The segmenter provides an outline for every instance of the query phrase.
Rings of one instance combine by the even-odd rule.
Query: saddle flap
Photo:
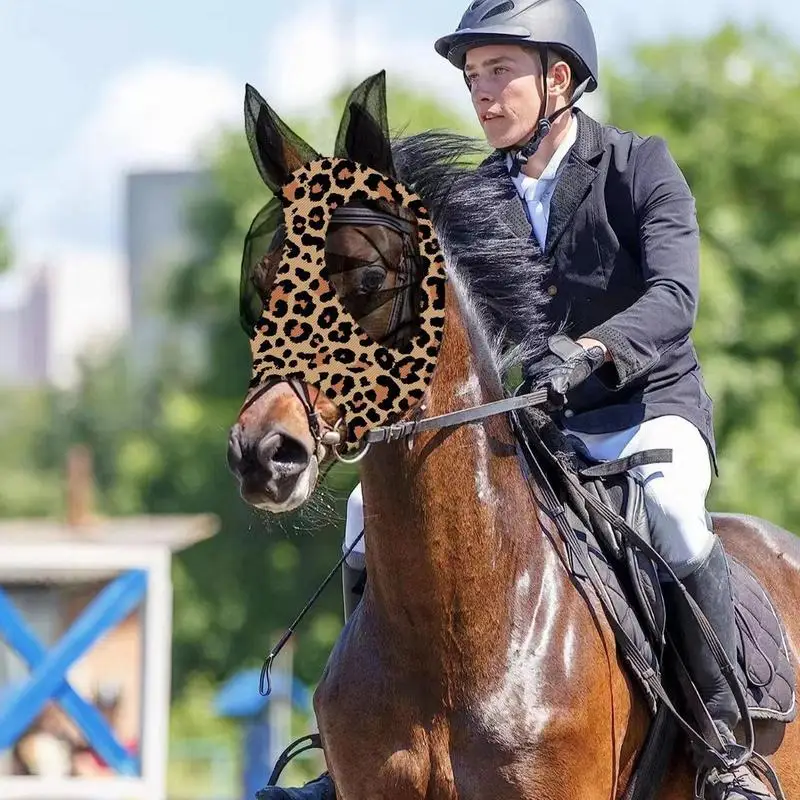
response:
[[[728,554],[728,561],[730,566],[738,635],[737,674],[740,682],[747,690],[748,705],[754,718],[769,719],[784,722],[791,722],[796,716],[796,680],[788,652],[784,626],[769,596],[753,573],[742,563]]]
[[[658,647],[661,655],[665,643],[666,607],[657,567],[647,555],[634,548],[626,541],[625,546],[628,570],[633,590],[651,637]],[[627,502],[623,512],[625,520],[645,541],[650,542],[649,523],[644,502],[642,483],[631,475],[626,475],[625,486],[627,490]]]
[[[623,573],[624,581],[629,586],[650,639],[660,654],[664,645],[664,632],[666,621],[665,603],[660,584],[657,568],[649,557],[633,547],[602,517],[591,506],[587,506],[587,512],[593,532]],[[649,524],[644,501],[642,483],[627,472],[620,472],[613,468],[607,475],[582,481],[584,489],[592,494],[606,506],[620,516],[647,542],[651,541]],[[581,470],[579,474],[583,477],[590,470]]]
[[[609,522],[596,513],[592,507],[587,505],[586,509],[588,518],[593,531],[602,539],[603,543],[615,560],[621,560],[624,554],[622,543],[619,536],[612,528]],[[610,508],[620,508],[625,502],[624,494],[620,486],[614,486],[613,491],[616,496],[612,497],[608,489],[601,480],[589,480],[584,483],[584,489],[593,495],[605,505]]]

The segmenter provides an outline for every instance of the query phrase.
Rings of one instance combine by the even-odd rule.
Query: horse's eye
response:
[[[359,293],[364,294],[375,292],[380,289],[384,282],[386,275],[385,269],[379,267],[369,267],[363,273],[360,280]]]

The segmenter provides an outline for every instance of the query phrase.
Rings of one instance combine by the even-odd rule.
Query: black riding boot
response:
[[[306,784],[301,788],[292,788],[268,787],[257,793],[256,800],[335,800],[336,796],[335,787],[327,772],[318,778]],[[349,620],[359,603],[363,594],[366,577],[366,570],[354,568],[344,562],[342,566],[343,601],[345,623]]]
[[[736,744],[733,732],[741,717],[734,697],[702,634],[693,615],[673,584],[666,584],[664,588],[670,603],[671,628],[682,658],[725,744]],[[708,558],[683,581],[684,586],[698,605],[717,635],[731,663],[735,664],[737,656],[737,637],[729,569],[721,542],[717,538]],[[708,800],[775,800],[774,795],[746,765],[726,772],[714,768],[705,775],[704,796]],[[701,760],[704,754],[696,753],[696,758]]]

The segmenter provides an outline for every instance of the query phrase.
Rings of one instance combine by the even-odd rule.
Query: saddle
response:
[[[674,685],[679,676],[685,683],[687,675],[676,676],[668,644],[665,602],[660,579],[661,566],[654,557],[642,486],[630,471],[639,464],[671,461],[671,450],[652,450],[612,462],[593,462],[579,441],[565,435],[546,414],[535,408],[511,415],[528,470],[551,497],[545,512],[562,514],[561,524],[556,526],[565,544],[572,575],[579,585],[590,586],[600,600],[616,638],[626,666],[655,718],[639,765],[649,772],[647,779],[634,782],[654,789],[666,768],[677,733],[674,717],[665,707],[663,687]],[[789,723],[796,717],[796,689],[784,625],[767,591],[745,565],[727,554],[731,575],[738,635],[736,674],[751,718]],[[629,797],[652,796],[647,794],[629,793]],[[713,516],[708,516],[709,528],[713,530]]]

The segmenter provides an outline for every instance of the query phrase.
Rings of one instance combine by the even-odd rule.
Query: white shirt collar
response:
[[[522,172],[512,178],[521,196],[525,194],[524,188],[532,183],[545,185],[555,179],[564,160],[577,139],[578,129],[578,120],[571,113],[571,123],[566,134],[538,179],[534,179],[527,176]],[[506,158],[506,164],[509,171],[512,165],[512,159],[510,153]]]

